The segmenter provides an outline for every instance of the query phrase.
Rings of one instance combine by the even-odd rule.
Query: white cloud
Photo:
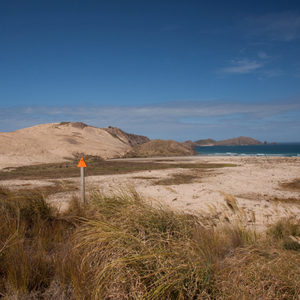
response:
[[[222,69],[217,73],[222,74],[243,74],[256,73],[258,76],[258,80],[262,80],[283,75],[284,73],[283,71],[277,68],[271,68],[267,69],[266,66],[274,63],[279,56],[271,56],[267,54],[263,51],[259,51],[257,54],[257,59],[241,58],[237,58],[231,61],[231,66]]]
[[[253,72],[263,67],[265,65],[264,64],[255,60],[252,60],[252,61],[246,58],[245,59],[237,60],[232,60],[231,62],[232,66],[225,68],[221,69],[220,71],[221,73],[240,74],[245,74]]]
[[[263,51],[259,51],[258,53],[258,57],[261,59],[271,59],[272,57],[268,55]]]
[[[1,131],[10,131],[39,124],[66,121],[80,122],[99,127],[114,126],[119,127],[128,132],[145,135],[152,139],[158,138],[179,140],[183,141],[189,139],[196,140],[204,136],[218,139],[226,138],[249,134],[255,138],[259,139],[260,131],[252,129],[271,126],[277,132],[285,131],[280,141],[287,136],[299,136],[298,131],[289,129],[288,122],[294,122],[293,128],[300,128],[300,98],[294,99],[284,99],[280,101],[268,102],[244,103],[230,100],[222,101],[213,100],[207,101],[178,101],[146,106],[92,106],[88,107],[74,106],[65,106],[59,107],[53,106],[9,107],[0,110],[0,125]]]

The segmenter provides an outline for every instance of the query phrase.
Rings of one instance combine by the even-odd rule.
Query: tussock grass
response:
[[[56,263],[56,258],[60,253],[62,248],[66,250],[69,247],[66,245],[62,246],[66,239],[71,233],[74,223],[65,221],[58,213],[58,212],[45,201],[45,196],[38,191],[18,193],[6,190],[6,195],[0,201],[0,212],[1,216],[0,227],[0,295],[5,295],[9,300],[12,296],[21,298],[25,295],[34,294],[41,294],[49,288],[53,280],[58,274],[55,267]]]
[[[191,299],[202,294],[213,282],[214,275],[218,270],[219,260],[237,245],[235,239],[230,239],[225,242],[226,238],[221,234],[215,234],[214,229],[209,230],[200,225],[195,216],[175,212],[167,208],[148,205],[133,189],[125,192],[121,191],[112,198],[108,198],[100,194],[95,194],[92,199],[92,204],[97,210],[97,220],[90,220],[82,219],[83,225],[76,233],[75,238],[76,248],[84,252],[84,264],[93,265],[92,272],[96,287],[92,295],[93,299],[124,299],[128,297],[132,299],[179,299],[184,298]],[[232,236],[236,233],[232,232]]]
[[[283,219],[270,226],[266,232],[258,233],[248,225],[247,217],[232,195],[224,194],[227,206],[219,207],[209,204],[210,212],[197,215],[185,214],[143,198],[131,187],[116,190],[114,195],[106,196],[96,191],[91,194],[84,208],[80,206],[78,199],[74,198],[67,211],[60,213],[45,202],[45,195],[37,191],[29,193],[16,193],[0,186],[0,296],[4,299],[236,299],[295,299],[300,293],[300,246],[300,222],[294,218]]]
[[[299,253],[289,251],[275,250],[269,247],[266,249],[250,247],[252,248],[241,248],[236,251],[234,257],[227,257],[223,262],[223,267],[216,278],[212,293],[218,295],[218,299],[297,299],[300,293],[299,282],[300,277],[299,266]]]

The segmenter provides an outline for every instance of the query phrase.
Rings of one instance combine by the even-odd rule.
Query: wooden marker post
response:
[[[83,158],[84,157],[82,157],[77,167],[80,167],[81,171],[81,193],[82,205],[84,205],[85,201],[85,185],[84,172],[84,168],[87,167],[87,166]]]

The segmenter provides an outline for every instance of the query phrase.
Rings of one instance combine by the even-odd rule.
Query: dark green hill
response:
[[[215,140],[211,139],[206,139],[202,140],[198,140],[193,143],[197,144],[199,146],[212,146],[216,144],[217,142]]]

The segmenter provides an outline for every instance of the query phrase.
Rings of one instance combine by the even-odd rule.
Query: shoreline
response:
[[[219,155],[226,156],[257,156],[280,157],[300,157],[300,143],[284,143],[261,145],[234,145],[214,146],[208,147],[198,146],[194,148],[199,154],[203,155],[216,156],[214,155],[221,156]]]

